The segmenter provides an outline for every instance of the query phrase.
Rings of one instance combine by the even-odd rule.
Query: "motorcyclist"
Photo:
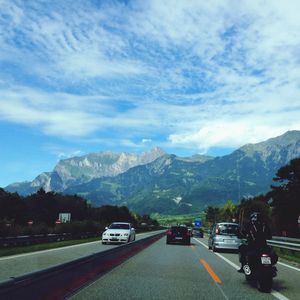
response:
[[[247,253],[249,253],[267,245],[267,240],[272,238],[271,231],[268,225],[263,221],[259,212],[252,212],[250,215],[250,221],[241,231],[241,237],[247,239],[247,244],[242,244],[239,248],[241,268],[237,272],[244,273],[243,267],[246,263],[246,257]]]

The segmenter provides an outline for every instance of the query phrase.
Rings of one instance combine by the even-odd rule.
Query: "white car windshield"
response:
[[[123,224],[113,223],[115,224],[111,224],[109,227],[109,229],[130,229],[129,224]]]

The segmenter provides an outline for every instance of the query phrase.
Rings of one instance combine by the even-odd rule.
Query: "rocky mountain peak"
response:
[[[55,166],[54,171],[59,175],[63,182],[70,182],[74,181],[85,182],[95,178],[115,176],[126,171],[134,166],[146,164],[153,161],[164,154],[163,150],[157,147],[149,151],[139,154],[129,153],[125,152],[117,153],[109,151],[88,154],[80,157],[75,157],[68,159],[62,160]]]
[[[236,151],[240,152],[249,157],[253,157],[258,155],[264,160],[271,157],[276,160],[282,160],[283,163],[287,163],[292,158],[300,151],[300,131],[293,130],[295,131],[289,131],[280,136],[272,138],[262,142],[254,144],[247,144]]]
[[[165,154],[163,150],[157,147],[140,154],[122,152],[118,153],[112,152],[103,152],[93,153],[60,161],[55,167],[53,172],[40,174],[33,182],[20,183],[8,186],[6,190],[27,195],[36,191],[42,187],[46,190],[51,190],[65,193],[82,195],[96,205],[110,204],[127,205],[138,212],[149,213],[154,211],[163,212],[187,212],[182,203],[190,203],[195,208],[202,208],[210,203],[219,205],[223,200],[232,199],[237,202],[240,196],[256,195],[267,191],[277,170],[292,159],[300,156],[300,131],[290,131],[281,136],[260,143],[245,145],[232,153],[221,157],[213,157],[198,155],[187,157],[180,157],[170,154]],[[180,210],[184,207],[184,211]]]

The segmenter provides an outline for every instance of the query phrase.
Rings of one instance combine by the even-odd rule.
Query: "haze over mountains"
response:
[[[112,204],[117,205],[126,205],[131,209],[141,213],[188,213],[207,206],[221,204],[230,199],[236,202],[242,197],[252,196],[268,191],[277,170],[292,159],[300,156],[300,131],[290,131],[282,135],[257,144],[248,144],[225,156],[219,157],[214,157],[198,155],[184,158],[171,154],[167,154],[158,147],[142,154],[103,152],[62,160],[56,165],[53,171],[40,174],[31,182],[15,183],[6,187],[6,191],[15,192],[25,195],[35,192],[43,187],[46,191],[55,191],[70,194],[77,194],[83,196],[94,205]]]

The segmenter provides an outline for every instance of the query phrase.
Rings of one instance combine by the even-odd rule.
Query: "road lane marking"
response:
[[[202,259],[200,260],[203,265],[214,281],[215,284],[222,294],[225,299],[228,300],[230,300],[229,299],[224,292],[220,284],[222,283],[222,282],[215,272],[213,270],[209,265],[204,259]]]
[[[289,298],[288,298],[276,291],[272,290],[271,294],[276,298],[280,300],[289,300]]]
[[[274,297],[280,300],[289,300],[289,298],[285,297],[285,296],[274,290],[272,290],[271,293]],[[218,253],[215,253],[216,255],[232,266],[236,269],[238,270],[240,267]]]
[[[193,239],[195,240],[206,248],[208,249],[208,246],[204,243],[195,238]]]
[[[233,267],[237,270],[241,268],[240,267],[225,257],[219,254],[220,253],[215,253],[215,255],[216,255],[222,259]]]
[[[296,267],[280,262],[276,262],[279,264],[292,269],[297,271],[300,272],[300,269]]]
[[[279,264],[286,267],[290,268],[299,272],[300,272],[300,268],[295,267],[281,262],[276,262]],[[195,238],[193,239],[195,240],[206,248],[208,249],[208,246],[204,243]],[[234,268],[240,269],[238,268],[240,267],[236,267],[238,266],[234,264],[230,261],[226,261],[230,264],[233,264]],[[217,255],[218,255],[218,253],[214,253]]]
[[[207,271],[213,279],[215,282],[220,284],[222,283],[220,279],[217,275],[209,265],[204,259],[202,259],[200,260],[203,265]]]
[[[233,267],[238,270],[240,267],[234,263],[230,261],[230,260],[218,253],[213,252],[216,255]],[[274,297],[280,300],[288,300],[290,299],[286,297],[282,294],[274,290],[272,290],[271,293]],[[206,248],[208,248],[208,246],[202,242],[197,239],[194,238],[195,240]],[[290,267],[293,269],[297,269],[295,270],[299,271],[299,269],[292,267],[288,265],[285,266]],[[279,263],[282,264],[284,263]]]

